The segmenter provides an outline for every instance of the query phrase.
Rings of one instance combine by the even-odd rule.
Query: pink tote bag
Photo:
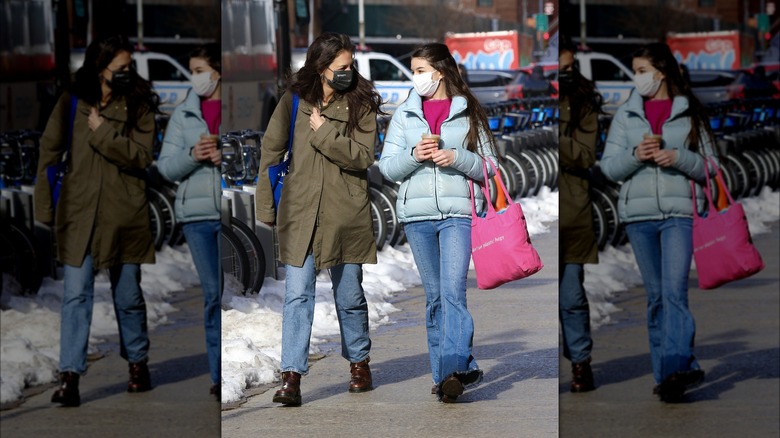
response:
[[[528,277],[542,269],[543,265],[538,253],[532,245],[527,230],[527,224],[520,205],[511,199],[502,180],[497,177],[497,184],[506,196],[508,207],[497,213],[490,200],[491,198],[486,187],[488,180],[486,161],[490,162],[497,175],[498,171],[491,160],[483,160],[484,184],[479,185],[489,206],[483,216],[476,213],[473,181],[469,182],[472,204],[472,256],[479,289],[492,289],[508,282]]]
[[[752,243],[747,221],[742,205],[735,202],[728,190],[725,191],[729,204],[727,208],[719,212],[715,206],[712,199],[709,177],[707,177],[705,194],[708,201],[709,209],[707,216],[703,217],[698,214],[695,196],[695,184],[691,181],[693,204],[693,240],[694,256],[700,289],[714,289],[726,283],[748,277],[764,269],[764,263],[759,253]],[[708,157],[705,160],[705,170],[708,174],[708,163],[716,169],[716,178],[723,182],[723,177],[720,170],[712,158]]]

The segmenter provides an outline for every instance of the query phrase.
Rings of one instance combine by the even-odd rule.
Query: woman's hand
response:
[[[222,156],[222,152],[221,148],[214,147],[211,151],[209,158],[214,165],[216,166],[220,166],[221,164]]]
[[[319,110],[316,106],[312,108],[312,113],[309,120],[309,124],[313,131],[317,131],[321,125],[322,126],[325,123],[326,119],[321,115]]]
[[[90,114],[88,118],[88,126],[91,131],[96,131],[101,124],[106,120],[100,115],[96,107],[91,107]]]
[[[673,165],[676,160],[677,156],[677,150],[657,150],[653,156],[653,160],[658,166],[663,167],[669,167]]]
[[[438,166],[443,167],[447,167],[451,165],[454,161],[456,152],[452,149],[435,149],[431,155],[431,160]]]
[[[414,157],[418,162],[422,162],[426,160],[431,159],[434,152],[438,150],[438,141],[431,139],[423,139],[416,144],[416,145],[413,153]]]
[[[201,137],[192,149],[192,156],[197,161],[208,161],[216,163],[213,157],[215,154],[219,154],[218,160],[221,164],[221,151],[216,148],[216,140],[212,137]]]
[[[649,137],[644,138],[640,144],[636,146],[635,151],[635,156],[641,161],[646,161],[653,160],[656,152],[660,150],[661,145],[659,140]]]

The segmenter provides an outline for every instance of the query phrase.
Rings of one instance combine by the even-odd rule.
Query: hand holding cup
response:
[[[422,136],[421,141],[417,143],[415,151],[415,158],[419,161],[424,161],[430,159],[434,151],[438,150],[440,137],[438,134],[424,133]]]
[[[216,150],[217,153],[217,143],[219,136],[207,133],[203,133],[193,148],[192,155],[195,160],[200,161],[212,161]],[[221,153],[220,158],[221,160]]]
[[[635,156],[641,161],[652,160],[656,152],[661,149],[661,136],[653,134],[645,133],[642,141],[635,149]]]

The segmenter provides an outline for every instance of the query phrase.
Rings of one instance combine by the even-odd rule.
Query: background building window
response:
[[[493,0],[477,0],[477,7],[484,7],[486,8],[493,7]]]

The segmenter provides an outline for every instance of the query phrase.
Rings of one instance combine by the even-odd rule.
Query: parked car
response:
[[[468,70],[467,82],[472,92],[479,101],[483,105],[505,101],[509,99],[508,94],[508,85],[513,82],[517,75],[522,74],[520,71],[494,70]]]
[[[690,80],[690,87],[696,97],[704,104],[723,102],[730,99],[729,92],[729,86],[733,84],[737,77],[738,71],[728,70],[689,70]]]
[[[745,91],[746,87],[756,86],[754,75],[756,65],[739,71],[737,77],[728,88],[728,96],[732,99],[742,99],[746,97]],[[767,63],[765,64],[760,64],[764,69],[766,82],[770,83],[772,87],[767,87],[767,93],[759,92],[759,94],[766,94],[766,97],[780,98],[780,63]]]
[[[533,66],[528,66],[520,69],[520,73],[515,78],[512,83],[507,86],[507,94],[509,99],[512,99],[528,97],[523,94],[523,88],[528,82],[531,77]],[[550,97],[556,98],[558,95],[559,86],[558,81],[558,64],[548,64],[543,66],[543,71],[545,79],[548,80],[553,87],[555,91]]]

